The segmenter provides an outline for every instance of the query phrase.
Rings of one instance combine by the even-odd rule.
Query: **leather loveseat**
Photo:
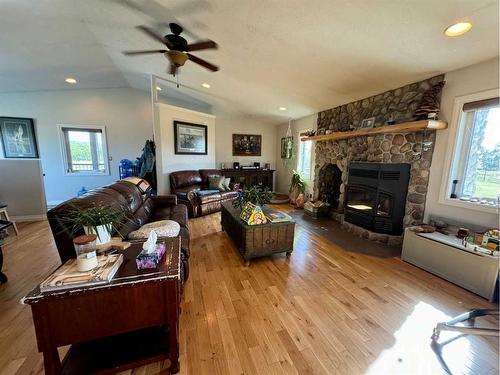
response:
[[[125,218],[119,230],[119,234],[124,237],[146,223],[161,220],[174,220],[180,224],[182,271],[185,281],[189,274],[189,265],[188,261],[190,254],[189,244],[190,236],[188,222],[188,214],[186,206],[182,204],[177,204],[177,199],[175,195],[151,196],[149,192],[143,193],[135,184],[125,181],[119,181],[110,185],[92,190],[80,197],[71,199],[62,203],[47,212],[47,216],[62,263],[76,256],[72,241],[75,236],[83,233],[83,229],[76,233],[72,233],[72,226],[68,219],[68,211],[71,206],[89,207],[95,204],[112,207],[126,212]]]
[[[220,211],[222,202],[229,200],[234,200],[238,195],[238,184],[231,184],[232,190],[230,191],[209,190],[209,177],[219,177],[223,176],[222,171],[217,169],[201,169],[199,170],[184,170],[170,173],[170,185],[171,193],[176,195],[179,203],[185,204],[188,208],[189,217],[197,217]]]

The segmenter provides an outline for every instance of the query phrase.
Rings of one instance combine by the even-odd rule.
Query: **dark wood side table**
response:
[[[110,374],[163,360],[172,374],[179,372],[179,350],[178,345],[180,289],[180,238],[167,239],[167,251],[159,267],[155,269],[136,270],[135,258],[142,248],[142,243],[137,243],[123,251],[124,262],[111,282],[107,285],[53,292],[41,293],[38,286],[21,301],[31,306],[39,351],[43,353],[45,374]],[[57,347],[72,345],[61,363]]]
[[[241,211],[233,207],[231,201],[222,202],[221,209],[221,225],[223,229],[236,246],[244,260],[247,267],[250,263],[250,260],[259,257],[285,252],[287,256],[290,256],[293,250],[295,222],[293,220],[277,223],[271,223],[249,226],[239,218]]]

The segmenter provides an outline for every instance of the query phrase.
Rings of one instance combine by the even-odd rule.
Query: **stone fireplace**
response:
[[[328,164],[323,165],[319,171],[318,186],[318,196],[321,200],[330,204],[331,209],[337,209],[339,205],[340,195],[341,197],[340,187],[342,183],[342,172],[336,164],[326,163]]]
[[[330,196],[338,195],[338,205],[334,212],[344,214],[348,175],[348,169],[351,162],[402,163],[407,163],[410,167],[410,176],[407,195],[404,204],[405,208],[403,222],[404,227],[420,223],[423,219],[429,174],[435,139],[435,130],[427,130],[411,133],[390,133],[365,136],[333,141],[315,141],[316,152],[315,167],[314,196],[320,200],[325,193],[324,189],[330,179],[330,165],[336,166],[341,173],[338,191],[331,192]],[[390,119],[398,123],[413,120],[413,114],[425,91],[434,85],[443,80],[443,74],[432,78],[364,99],[318,113],[317,130],[343,131],[360,128],[363,119],[375,116],[375,126],[383,126]],[[350,223],[344,223],[345,228],[360,236],[385,243],[401,243],[401,237],[375,233]]]

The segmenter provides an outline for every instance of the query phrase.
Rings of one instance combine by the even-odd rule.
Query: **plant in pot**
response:
[[[297,199],[302,195],[301,201],[303,206],[304,195],[306,187],[306,183],[300,173],[294,170],[293,170],[289,192],[290,201],[292,204],[296,204]]]
[[[263,206],[271,201],[273,194],[268,188],[263,189],[262,187],[256,185],[239,192],[238,196],[232,203],[233,207],[238,208],[241,210],[240,218],[248,224],[250,225],[263,224],[267,222],[267,220],[262,210]]]
[[[118,232],[118,229],[125,216],[124,211],[112,207],[100,206],[95,204],[89,207],[81,207],[74,205],[70,207],[67,218],[67,221],[71,223],[73,232],[75,233],[83,227],[86,234],[94,234],[97,236],[96,243],[98,245],[111,241],[111,236],[114,231]]]

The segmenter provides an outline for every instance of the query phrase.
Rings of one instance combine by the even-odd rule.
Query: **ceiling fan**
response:
[[[193,55],[189,52],[207,49],[217,49],[218,44],[211,40],[205,40],[189,44],[180,34],[183,32],[183,28],[179,25],[175,23],[169,23],[171,34],[163,36],[155,30],[147,26],[142,25],[135,27],[150,37],[161,43],[167,47],[167,49],[130,51],[123,51],[123,55],[131,56],[160,53],[166,56],[170,63],[170,74],[175,76],[178,68],[184,65],[187,60],[189,60],[204,67],[209,70],[214,72],[219,70],[218,67],[198,57]]]

